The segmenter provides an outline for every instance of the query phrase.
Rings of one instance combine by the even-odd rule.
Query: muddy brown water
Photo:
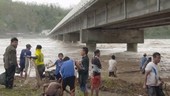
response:
[[[125,65],[119,66],[119,68],[122,69],[118,71],[120,77],[125,80],[130,78],[127,78],[129,74],[133,73],[132,74],[134,77],[134,79],[129,79],[131,80],[138,79],[136,80],[140,79],[135,77],[135,76],[139,74],[139,73],[135,71],[138,71],[137,67],[138,65],[139,59],[142,55],[143,53],[147,53],[150,57],[151,56],[153,52],[160,52],[162,55],[162,60],[160,65],[161,75],[165,78],[169,78],[170,76],[169,72],[170,72],[170,47],[170,39],[147,39],[144,44],[139,44],[138,47],[138,53],[129,52],[125,52],[126,50],[126,44],[99,44],[98,43],[97,48],[101,50],[102,59],[103,65],[104,67],[102,71],[103,71],[104,75],[107,74],[107,63],[110,58],[111,54],[115,54],[118,61],[125,61],[136,62],[133,64],[128,66],[132,66],[132,71],[126,70],[126,67],[122,67]],[[57,54],[61,52],[64,53],[65,56],[68,56],[74,59],[79,60],[81,59],[80,54],[81,47],[85,45],[83,44],[78,43],[74,44],[71,44],[65,43],[47,38],[29,39],[19,38],[19,44],[17,50],[17,54],[18,58],[21,51],[25,46],[28,43],[32,45],[32,50],[31,48],[32,54],[34,54],[36,45],[39,44],[41,44],[43,48],[42,51],[44,53],[45,59],[45,63],[48,63],[51,59],[54,63],[57,58]],[[7,39],[0,39],[0,64],[0,73],[4,72],[3,64],[2,60],[5,49],[9,44],[10,42],[10,38],[5,38]],[[101,96],[121,96],[121,95],[103,91],[101,92]],[[49,70],[55,69],[55,68],[56,67],[52,68]],[[90,54],[90,58],[92,55],[93,54]],[[32,74],[33,76],[36,74]],[[126,75],[127,73],[127,77]]]

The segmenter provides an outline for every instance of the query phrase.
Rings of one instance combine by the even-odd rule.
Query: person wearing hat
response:
[[[28,57],[32,56],[31,55],[31,50],[30,52],[31,46],[32,45],[28,44],[26,45],[26,49],[24,49],[21,51],[20,58],[20,69],[21,73],[20,71],[20,76],[23,77],[23,72],[25,68],[25,79],[27,77],[27,73],[28,65],[29,64],[27,58]]]
[[[42,46],[41,45],[37,45],[36,48],[35,54],[36,58],[35,60],[35,64],[37,68],[38,73],[40,77],[41,80],[43,78],[43,74],[45,71],[44,58],[44,56],[41,50],[42,48]]]

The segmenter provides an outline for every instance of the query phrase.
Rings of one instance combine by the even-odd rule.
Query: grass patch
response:
[[[3,88],[1,86],[0,91],[0,96],[40,96],[41,92],[41,90],[39,89],[34,89],[30,87],[32,86],[23,86],[21,87],[14,87],[13,89],[9,89]]]

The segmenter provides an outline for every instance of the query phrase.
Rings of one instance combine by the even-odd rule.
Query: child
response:
[[[117,77],[116,73],[117,71],[117,65],[116,67],[117,61],[116,63],[115,57],[116,56],[112,55],[110,60],[109,61],[109,69],[108,67],[109,73],[109,77],[113,77],[111,76]]]
[[[63,55],[64,57],[63,53],[59,53],[58,56],[59,59],[51,66],[47,67],[47,69],[52,67],[56,65],[56,69],[55,73],[56,77],[57,80],[61,79],[61,76],[60,71],[63,61]]]

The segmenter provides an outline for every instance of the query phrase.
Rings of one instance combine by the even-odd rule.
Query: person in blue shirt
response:
[[[144,66],[147,60],[147,54],[145,53],[141,59],[140,64],[140,69],[142,72],[142,69]]]
[[[75,72],[74,65],[74,61],[69,58],[70,57],[66,57],[62,60],[64,61],[62,67],[61,65],[61,69],[60,73],[61,71],[62,81],[63,79],[62,83],[63,91],[65,91],[67,86],[71,87],[70,88],[70,96],[75,96]]]
[[[28,61],[26,57],[30,57],[31,55],[31,50],[30,52],[31,46],[32,45],[28,44],[26,45],[26,49],[24,49],[21,51],[20,58],[20,64],[19,62],[20,66],[20,69],[21,73],[20,71],[20,76],[23,77],[23,71],[25,68],[25,79],[27,77],[27,73],[28,65],[29,64]]]
[[[56,75],[56,79],[59,80],[61,79],[60,69],[62,65],[63,61],[63,55],[64,57],[63,53],[59,53],[58,56],[59,59],[57,60],[56,61],[52,66],[46,67],[49,68],[56,66],[55,75]]]

